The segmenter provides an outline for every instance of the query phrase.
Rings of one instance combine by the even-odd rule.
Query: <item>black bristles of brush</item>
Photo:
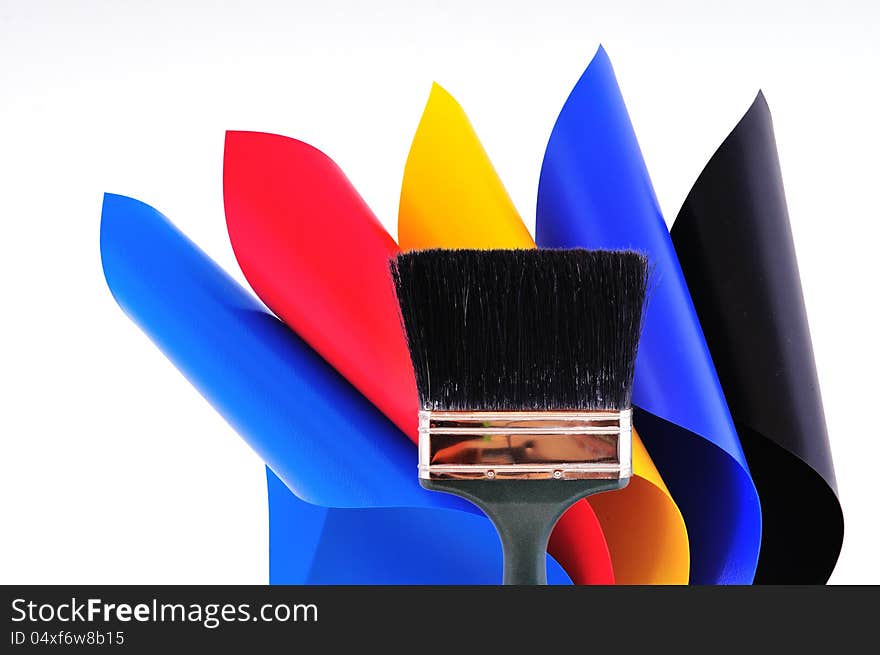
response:
[[[634,251],[528,249],[524,250],[435,250],[402,253],[390,264],[415,373],[422,409],[486,411],[623,409],[630,406],[634,366],[639,341],[648,274],[647,257]]]

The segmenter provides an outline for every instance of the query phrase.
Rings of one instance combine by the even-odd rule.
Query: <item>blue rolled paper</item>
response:
[[[646,253],[652,267],[652,283],[634,381],[635,425],[685,519],[691,547],[691,582],[699,584],[745,584],[753,582],[761,543],[761,506],[752,479],[635,135],[608,56],[601,47],[565,102],[550,136],[541,171],[537,207],[537,242],[540,247],[632,248]]]
[[[269,500],[270,584],[364,584],[373,585],[406,584],[500,584],[500,546],[492,526],[480,515],[441,509],[413,508],[330,509],[309,504],[298,498],[267,468]],[[570,579],[560,566],[548,556],[548,579],[551,584],[571,584]]]
[[[270,497],[270,580],[274,583],[499,584],[502,564],[499,542],[491,523],[460,498],[424,491],[416,481],[417,448],[320,357],[151,206],[125,196],[105,194],[101,225],[101,255],[107,285],[120,306],[268,465]],[[548,578],[555,583],[571,583],[558,564],[548,557]]]

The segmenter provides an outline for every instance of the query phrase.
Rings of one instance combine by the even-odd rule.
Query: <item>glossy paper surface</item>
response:
[[[409,250],[436,247],[457,248],[532,248],[534,243],[460,105],[443,89],[435,83],[414,139],[404,172],[400,202],[398,229],[401,248]],[[578,503],[559,521],[551,541],[551,551],[566,561],[560,554],[583,539],[578,534],[581,515],[594,511],[599,520],[611,554],[616,582],[624,584],[688,583],[688,536],[682,518],[636,432],[633,438],[633,460],[634,478],[624,490],[598,495]]]
[[[501,552],[493,526],[459,498],[423,491],[416,480],[416,449],[394,426],[312,350],[153,208],[125,196],[105,195],[101,227],[101,252],[106,281],[119,305],[276,473],[271,475],[271,578],[273,582],[499,583],[501,574]],[[557,564],[548,558],[548,573],[556,583],[569,580]]]
[[[389,262],[399,249],[332,159],[306,143],[281,136],[235,131],[227,135],[224,169],[224,195],[228,228],[236,256],[248,281],[266,304],[394,422],[415,442],[418,404],[413,373],[390,277]],[[577,515],[577,543],[565,549],[568,559],[560,562],[568,571],[578,571],[577,583],[607,583],[613,579],[607,546],[594,515],[588,512]]]
[[[756,583],[791,584],[827,582],[837,560],[843,536],[843,518],[837,498],[834,473],[770,113],[762,93],[710,160],[688,196],[670,232],[761,499],[763,514],[763,537]]]
[[[634,390],[635,422],[649,452],[683,514],[690,541],[692,583],[750,583],[754,578],[761,538],[760,504],[676,256],[608,57],[601,47],[564,105],[551,134],[542,167],[537,207],[537,243],[542,247],[634,248],[646,252],[653,267],[653,281],[637,363]]]

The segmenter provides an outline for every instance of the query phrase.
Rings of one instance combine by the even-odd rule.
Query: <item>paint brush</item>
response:
[[[423,487],[457,495],[476,503],[493,522],[501,540],[504,556],[504,584],[546,584],[546,546],[554,524],[572,503],[591,494],[624,488],[631,477],[631,404],[633,373],[640,334],[648,273],[646,257],[632,251],[560,250],[453,250],[434,249],[399,254],[390,265],[419,395],[419,477]]]

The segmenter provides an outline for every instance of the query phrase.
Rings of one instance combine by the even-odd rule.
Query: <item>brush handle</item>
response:
[[[503,585],[546,585],[546,550],[550,535],[558,519],[574,502],[592,494],[620,489],[628,484],[628,478],[614,480],[602,479],[576,480],[421,480],[421,485],[427,489],[458,495],[474,503],[488,516],[494,525],[502,543],[504,562]]]

